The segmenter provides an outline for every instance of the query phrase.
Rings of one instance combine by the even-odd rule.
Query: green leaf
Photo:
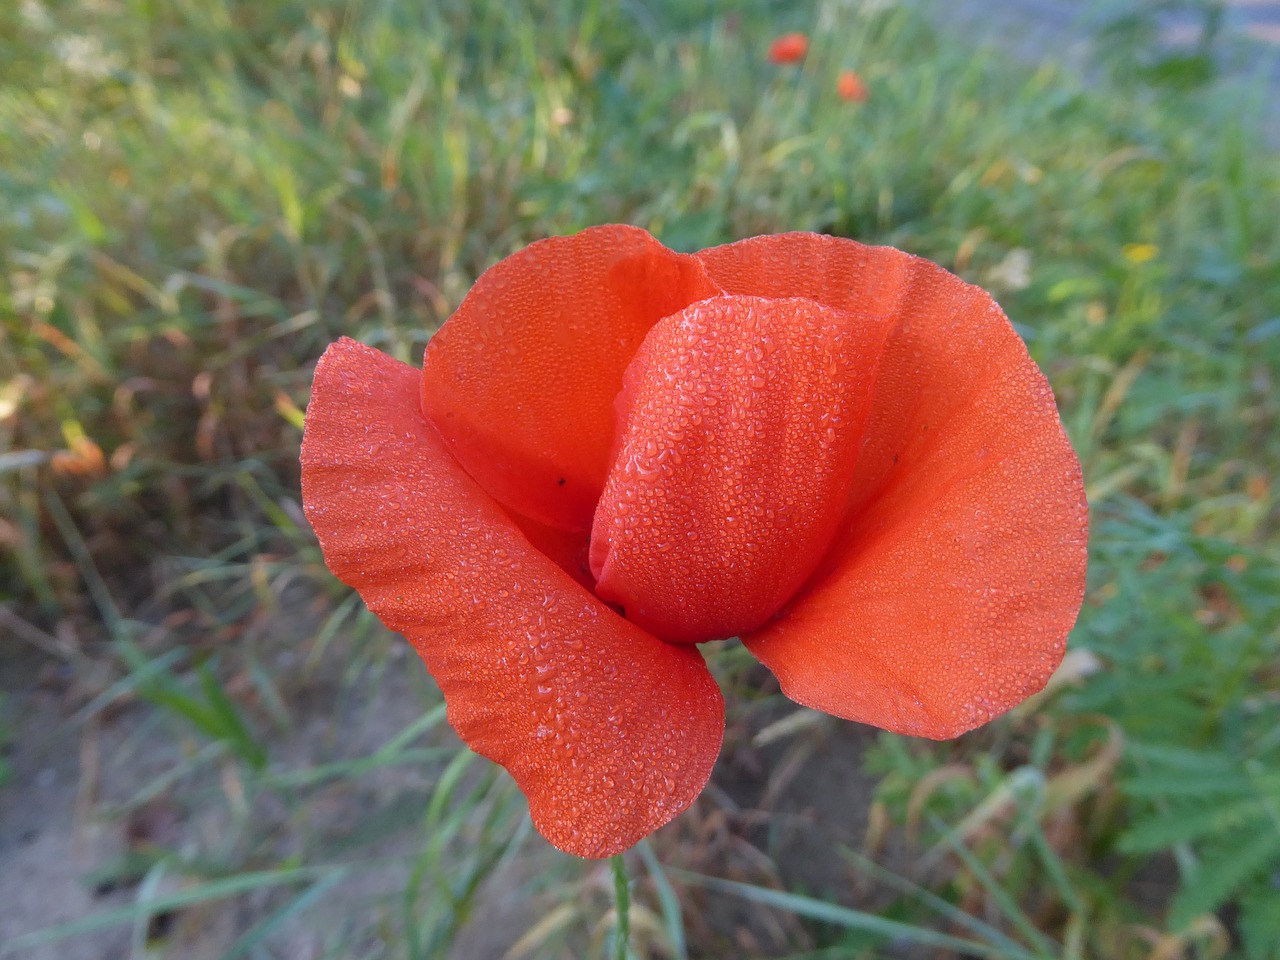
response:
[[[1211,773],[1217,774],[1238,772],[1238,764],[1231,758],[1225,755],[1193,750],[1178,746],[1131,741],[1126,744],[1126,752],[1131,759],[1148,762],[1161,767],[1183,771],[1201,776]]]
[[[1235,838],[1236,842],[1226,849],[1217,851],[1212,860],[1207,860],[1198,871],[1175,896],[1171,912],[1170,923],[1175,930],[1183,928],[1197,916],[1216,910],[1236,892],[1241,885],[1268,866],[1280,867],[1280,830],[1272,830],[1261,834],[1252,830],[1241,831]]]
[[[1267,810],[1262,799],[1248,798],[1238,802],[1155,819],[1144,822],[1124,834],[1118,843],[1120,851],[1128,853],[1150,853],[1178,844],[1237,829],[1252,821],[1265,819]]]
[[[239,711],[227,696],[206,663],[201,665],[198,671],[199,682],[208,704],[208,714],[214,723],[211,732],[218,731],[221,737],[229,741],[237,753],[256,770],[264,769],[267,762],[266,752],[246,725]]]
[[[1250,960],[1272,960],[1280,955],[1280,890],[1273,885],[1254,887],[1241,897],[1241,912],[1239,924],[1246,955]]]
[[[1252,795],[1257,788],[1254,779],[1243,774],[1225,775],[1208,775],[1202,774],[1156,774],[1136,778],[1125,783],[1123,790],[1129,797],[1151,797],[1202,798]],[[1274,790],[1279,785],[1274,777],[1266,778],[1266,785]]]

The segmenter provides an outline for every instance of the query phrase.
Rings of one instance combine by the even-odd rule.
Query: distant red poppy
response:
[[[1080,468],[1059,421],[1050,387],[989,295],[929,262],[893,249],[807,233],[763,236],[685,256],[671,251],[638,227],[604,226],[535,243],[488,269],[428,345],[422,371],[346,338],[330,346],[316,367],[302,450],[303,502],[331,570],[416,647],[447,699],[449,720],[471,748],[505,766],[528,798],[534,824],[557,848],[597,858],[622,851],[684,810],[704,787],[719,751],[725,717],[721,695],[694,643],[734,636],[775,673],[788,697],[816,709],[905,734],[947,739],[982,724],[1041,688],[1057,665],[1082,599],[1088,521]]]
[[[848,102],[866,102],[869,97],[869,90],[859,74],[851,70],[844,70],[839,74],[837,82],[837,93],[841,100]]]
[[[809,45],[808,37],[804,33],[792,32],[777,37],[770,45],[768,55],[770,62],[777,64],[791,64],[799,62],[806,56]]]

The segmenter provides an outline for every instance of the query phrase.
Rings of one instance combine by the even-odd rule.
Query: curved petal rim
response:
[[[653,323],[689,304],[720,293],[696,258],[671,251],[641,228],[609,224],[536,242],[487,269],[427,346],[422,381],[422,412],[436,427],[456,459],[481,486],[504,505],[542,525],[580,531],[589,530],[608,468],[614,437],[614,399],[621,387],[624,370]]]
[[[989,295],[934,264],[897,250],[811,234],[787,234],[747,240],[699,253],[713,279],[731,293],[772,297],[804,296],[873,321],[893,316],[843,527],[818,571],[773,623],[744,638],[745,645],[777,675],[787,696],[813,708],[894,731],[939,739],[954,737],[988,721],[1042,688],[1060,661],[1084,594],[1088,517],[1080,465],[1061,425],[1050,387],[1006,317]]]
[[[420,372],[377,351],[345,338],[330,347],[317,365],[302,449],[304,507],[332,572],[358,592],[378,618],[412,642],[445,695],[450,722],[470,748],[506,767],[528,798],[535,825],[554,846],[581,857],[605,857],[625,849],[684,810],[703,789],[718,754],[725,720],[721,695],[697,650],[665,644],[620,618],[533,547],[501,507],[464,473],[418,410]]]

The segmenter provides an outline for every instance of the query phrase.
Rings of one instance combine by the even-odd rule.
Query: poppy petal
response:
[[[553,561],[573,579],[589,591],[594,591],[595,581],[589,567],[589,533],[581,531],[571,531],[543,525],[517,513],[510,513],[512,520],[535,549]]]
[[[627,371],[619,405],[619,448],[594,520],[590,559],[598,596],[624,606],[627,618],[668,642],[694,643],[733,636],[760,626],[803,584],[826,552],[845,508],[887,324],[863,323],[811,300],[725,297],[703,300],[657,323]]]
[[[500,502],[544,525],[587,531],[607,473],[614,436],[614,403],[626,367],[651,326],[662,317],[719,292],[695,257],[674,253],[640,228],[613,224],[539,241],[504,259],[482,274],[458,308],[427,345],[422,382],[422,409],[467,472]]]
[[[839,75],[837,81],[837,93],[840,99],[846,102],[855,102],[859,103],[866,102],[869,98],[869,91],[861,76],[852,70],[844,70]]]
[[[345,338],[329,348],[317,365],[302,447],[303,502],[332,572],[357,590],[372,611],[414,645],[445,695],[450,722],[472,749],[506,767],[528,798],[534,824],[556,847],[577,855],[597,858],[620,852],[685,809],[703,788],[719,751],[724,719],[722,697],[697,650],[665,644],[617,616],[533,547],[498,504],[462,471],[418,409],[420,372],[364,345]]]
[[[797,32],[780,35],[772,41],[768,50],[768,58],[771,63],[778,65],[797,63],[803,59],[808,52],[809,42],[807,35]]]
[[[743,641],[776,674],[789,697],[814,708],[895,731],[934,738],[952,737],[988,721],[1042,687],[1057,664],[1083,599],[1088,514],[1080,467],[1059,420],[1050,387],[1005,316],[986,293],[927,261],[896,251],[808,233],[751,239],[700,253],[713,278],[732,294],[810,297],[858,316],[895,318],[877,378],[865,441],[851,488],[848,518],[812,581],[775,621]]]

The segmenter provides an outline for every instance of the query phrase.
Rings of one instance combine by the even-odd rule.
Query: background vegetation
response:
[[[15,957],[98,946],[114,955],[288,957],[584,956],[603,951],[614,925],[608,874],[548,850],[504,774],[459,747],[428,677],[325,570],[300,509],[296,458],[312,363],[342,333],[412,361],[482,268],[535,238],[614,220],[640,224],[681,250],[790,228],[903,246],[994,291],[1050,377],[1085,468],[1094,519],[1089,593],[1065,669],[1047,695],[954,744],[882,736],[797,710],[733,643],[711,654],[731,705],[725,754],[706,797],[632,854],[634,956],[1280,957],[1280,579],[1276,471],[1280,464],[1280,164],[1260,133],[1265,89],[1216,81],[1211,47],[1169,57],[1127,19],[1082,77],[1052,62],[1027,66],[934,29],[914,9],[883,3],[556,2],[329,0],[281,4],[234,0],[25,0],[0,6],[0,645],[6,687],[0,731],[16,759],[51,703],[63,734],[57,748],[81,758],[74,822],[117,837],[109,854],[84,865],[95,906],[7,944]],[[813,36],[802,65],[768,64],[768,41],[790,28]],[[856,68],[871,93],[865,104],[837,97],[838,71]],[[27,802],[18,759],[6,802]]]

